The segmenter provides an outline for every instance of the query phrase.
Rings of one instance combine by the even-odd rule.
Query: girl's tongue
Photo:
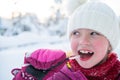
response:
[[[94,53],[95,52],[85,51],[78,51],[78,52],[80,56],[80,60],[85,61],[90,59]]]

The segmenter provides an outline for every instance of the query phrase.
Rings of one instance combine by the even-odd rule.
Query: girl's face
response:
[[[105,62],[106,58],[107,60],[108,50],[111,50],[111,46],[110,46],[109,42],[106,37],[99,33],[93,30],[87,29],[76,29],[78,30],[74,30],[71,34],[70,37],[71,43],[71,47],[74,55],[80,55],[80,58],[76,58],[77,61],[81,67],[86,68],[90,68],[100,64],[104,62]]]

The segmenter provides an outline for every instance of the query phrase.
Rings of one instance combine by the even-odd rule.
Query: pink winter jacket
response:
[[[43,49],[42,49],[39,49],[35,51],[28,56],[25,56],[24,60],[24,64],[27,66],[23,66],[21,69],[17,69],[17,68],[12,70],[12,73],[14,76],[13,80],[87,80],[83,74],[79,71],[75,72],[70,68],[66,65],[66,62],[70,59],[66,58],[66,56],[65,52],[64,52],[60,50]]]

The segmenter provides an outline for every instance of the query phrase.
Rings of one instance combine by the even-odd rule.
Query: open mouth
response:
[[[79,50],[78,53],[80,55],[80,59],[83,61],[89,60],[92,56],[94,53],[94,52],[86,50]]]

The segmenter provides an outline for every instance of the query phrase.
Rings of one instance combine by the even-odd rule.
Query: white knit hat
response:
[[[117,16],[114,12],[107,4],[100,2],[90,2],[86,3],[83,5],[77,8],[74,12],[70,17],[68,23],[68,33],[70,34],[73,30],[82,28],[91,29],[96,31],[102,34],[109,40],[111,45],[114,51],[115,47],[116,48],[119,41],[120,35],[119,21]]]

